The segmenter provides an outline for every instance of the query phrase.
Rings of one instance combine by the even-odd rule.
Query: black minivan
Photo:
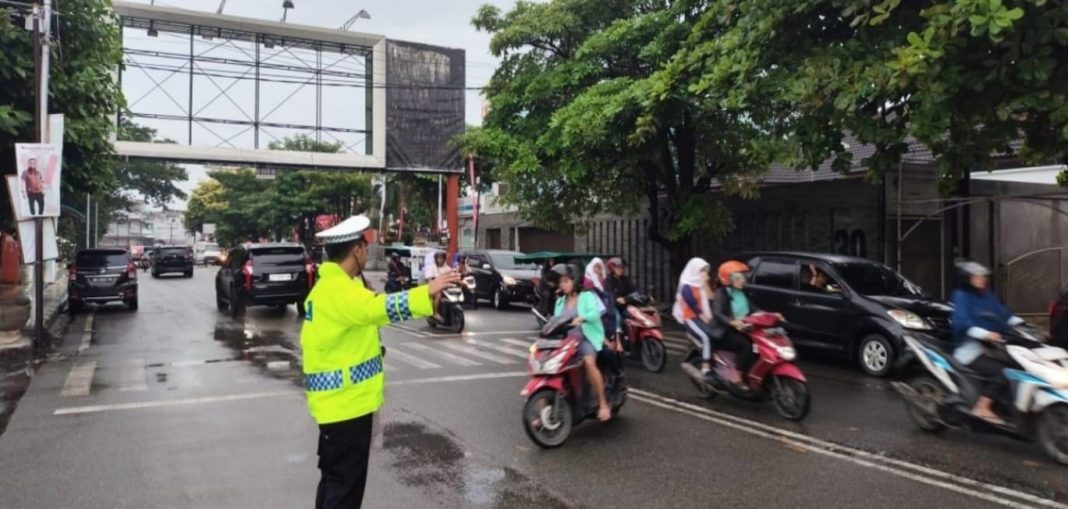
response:
[[[105,304],[111,302],[122,302],[131,310],[138,310],[138,293],[137,272],[130,253],[125,249],[101,249],[78,250],[73,262],[68,267],[68,311],[72,315],[80,311],[87,304]]]
[[[908,360],[902,337],[907,334],[923,334],[946,342],[950,340],[950,307],[934,299],[904,277],[885,265],[866,259],[835,255],[785,252],[752,253],[742,258],[751,268],[750,294],[756,305],[763,309],[782,313],[788,322],[784,326],[798,346],[825,350],[855,358],[862,370],[872,376],[883,377]]]
[[[296,304],[298,314],[304,315],[304,302],[315,281],[316,267],[302,245],[294,243],[264,243],[260,244],[247,244],[231,249],[226,260],[217,273],[215,283],[217,308],[221,311],[229,311],[233,317],[241,317],[248,306],[274,306],[281,311],[291,304]]]

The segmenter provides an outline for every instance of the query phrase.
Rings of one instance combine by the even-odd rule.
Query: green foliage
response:
[[[673,263],[682,263],[692,234],[723,234],[731,225],[709,193],[713,180],[756,174],[765,169],[775,153],[754,135],[747,111],[710,108],[687,90],[674,90],[657,71],[672,65],[709,1],[553,0],[546,3],[520,2],[506,14],[491,6],[482,7],[472,22],[478,29],[492,33],[491,51],[502,60],[485,92],[492,105],[483,127],[470,130],[459,140],[466,150],[476,153],[483,168],[492,167],[491,179],[508,184],[501,201],[517,207],[522,215],[543,228],[567,229],[602,213],[631,214],[644,205],[651,213],[650,237],[671,249]],[[733,189],[743,194],[750,193],[752,179],[738,179]]]
[[[51,46],[50,112],[66,114],[63,191],[104,191],[115,185],[110,138],[113,127],[113,115],[125,104],[113,73],[121,61],[121,43],[117,20],[112,13],[110,0],[70,0],[62,3],[61,14],[53,18],[53,39],[59,42]],[[22,27],[22,15],[12,15],[19,10],[11,8],[0,8],[0,69],[0,114],[0,161],[14,161],[13,143],[32,142],[35,138],[33,116],[35,110],[32,35]]]
[[[117,188],[122,197],[130,201],[136,200],[159,207],[165,207],[174,199],[186,199],[186,193],[177,187],[176,183],[187,180],[188,174],[184,168],[173,163],[141,160],[121,160],[116,163]],[[174,143],[170,140],[157,140],[155,129],[135,124],[124,118],[118,132],[118,139],[141,142]]]

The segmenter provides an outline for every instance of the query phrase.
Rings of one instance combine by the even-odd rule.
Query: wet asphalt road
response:
[[[533,335],[534,323],[527,310],[495,311],[485,308],[468,313],[468,335],[436,334],[419,320],[382,330],[387,350],[387,406],[377,417],[366,508],[465,507],[889,507],[1064,507],[1068,500],[1068,470],[1049,461],[1034,444],[951,431],[939,436],[924,435],[910,424],[899,400],[883,381],[865,378],[843,361],[802,361],[814,399],[812,413],[801,425],[781,421],[771,407],[728,400],[700,401],[677,367],[684,339],[669,332],[673,358],[663,374],[644,373],[636,363],[627,367],[633,391],[618,420],[606,425],[582,423],[562,448],[544,452],[527,440],[520,423],[525,346]],[[194,280],[142,278],[140,312],[108,308],[74,319],[62,346],[36,374],[0,441],[0,507],[176,507],[312,507],[316,480],[316,428],[308,415],[299,383],[299,320],[294,310],[251,309],[245,319],[235,321],[214,310],[211,269],[198,269]]]

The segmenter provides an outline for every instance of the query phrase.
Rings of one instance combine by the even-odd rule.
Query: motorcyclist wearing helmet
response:
[[[748,278],[749,267],[743,262],[732,260],[722,264],[716,273],[721,286],[716,290],[712,304],[713,319],[711,328],[714,339],[719,346],[733,352],[737,355],[736,369],[731,378],[732,383],[744,386],[743,374],[748,372],[757,358],[753,351],[752,342],[746,332],[749,327],[742,319],[753,313],[761,311],[749,298],[745,291]],[[782,320],[782,314],[777,317]]]
[[[1003,424],[1002,420],[993,410],[992,405],[995,400],[1005,401],[1008,397],[1008,384],[1003,374],[1004,369],[1012,365],[985,353],[984,344],[997,345],[1004,341],[1001,335],[1007,328],[1023,323],[1022,319],[1013,315],[989,289],[989,270],[980,264],[970,261],[957,264],[962,284],[952,295],[953,311],[951,319],[955,349],[954,358],[979,374],[985,379],[981,386],[980,396],[973,407],[972,414],[993,424]]]
[[[611,417],[611,410],[606,397],[604,380],[597,365],[598,352],[603,349],[605,336],[601,318],[603,306],[599,299],[593,292],[581,291],[577,278],[580,271],[574,265],[558,264],[551,269],[550,273],[562,295],[556,300],[554,316],[569,311],[575,313],[576,317],[572,323],[576,328],[570,333],[581,335],[580,354],[590,383],[598,399],[598,420],[607,422]]]
[[[394,292],[398,292],[402,290],[400,282],[401,278],[408,277],[406,273],[407,271],[406,267],[404,266],[398,253],[395,252],[390,254],[390,259],[387,266],[387,281],[385,291],[390,293]]]
[[[445,252],[436,250],[427,254],[424,266],[424,278],[429,282],[442,275],[452,272],[453,270],[446,262],[447,257]],[[439,314],[439,305],[444,295],[444,292],[440,292],[434,296],[434,319],[438,321],[443,321],[443,317]]]
[[[714,294],[709,283],[710,279],[710,264],[701,258],[695,257],[688,262],[680,276],[676,296],[676,300],[672,309],[672,314],[676,321],[685,327],[687,331],[702,348],[702,374],[707,378],[711,379],[711,364],[713,352],[713,332],[709,326],[713,319],[710,302]]]

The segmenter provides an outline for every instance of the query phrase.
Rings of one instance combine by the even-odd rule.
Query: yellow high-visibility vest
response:
[[[337,263],[326,262],[320,267],[318,279],[305,302],[305,313],[301,336],[306,395],[310,412],[319,425],[354,419],[376,411],[383,405],[384,374],[379,333],[379,326],[432,314],[432,305],[427,286],[421,286],[409,291],[377,296],[365,287],[361,281],[352,279]]]

